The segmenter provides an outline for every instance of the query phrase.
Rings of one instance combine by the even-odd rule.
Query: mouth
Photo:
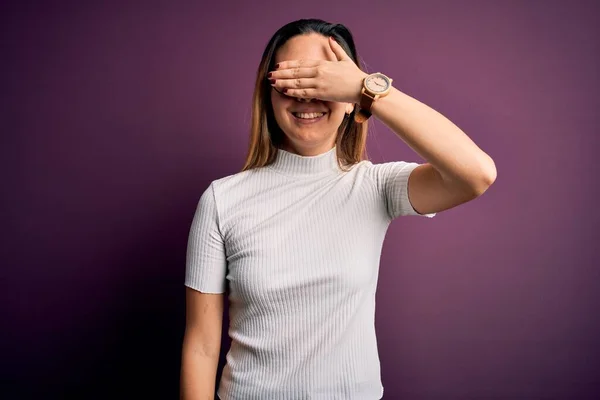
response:
[[[314,123],[319,121],[324,118],[325,115],[327,115],[327,112],[312,112],[308,113],[302,112],[294,112],[290,113],[293,115],[295,121],[299,123],[306,124]]]

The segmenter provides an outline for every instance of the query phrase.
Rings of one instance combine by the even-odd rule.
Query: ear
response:
[[[351,114],[354,109],[354,104],[352,103],[347,103],[346,108],[346,114]]]

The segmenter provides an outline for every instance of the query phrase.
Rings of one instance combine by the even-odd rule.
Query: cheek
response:
[[[335,114],[344,113],[345,111],[345,104],[336,102],[327,102],[325,103],[327,107],[328,108],[329,108],[331,112]]]
[[[282,99],[279,95],[271,93],[271,102],[273,109],[275,115],[284,115],[289,105],[286,100]]]
[[[334,104],[329,104],[328,106],[330,110],[329,125],[338,129],[339,129],[344,120],[346,108],[345,104],[338,103]]]
[[[279,99],[275,96],[271,95],[271,103],[273,111],[274,116],[276,120],[280,125],[281,121],[281,117],[284,113],[284,109],[281,103],[280,99]]]
[[[277,97],[273,95],[272,90],[271,93],[271,104],[274,112],[276,113],[279,107],[277,99]]]

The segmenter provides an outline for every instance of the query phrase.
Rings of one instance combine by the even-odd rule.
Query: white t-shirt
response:
[[[375,298],[382,244],[390,222],[398,216],[418,215],[408,200],[407,185],[409,173],[420,164],[399,161],[377,164],[364,160],[345,173],[338,166],[335,146],[329,152],[307,158],[279,149],[276,161],[271,165],[242,172],[213,181],[200,198],[190,231],[186,262],[185,285],[205,293],[224,293],[229,289],[229,333],[231,344],[217,392],[221,400],[282,399],[356,399],[373,400],[382,398],[383,390],[374,322]]]

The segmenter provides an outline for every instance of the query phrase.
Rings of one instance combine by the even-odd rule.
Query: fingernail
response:
[[[267,78],[271,78],[272,76],[272,72],[269,72],[267,76],[269,77]]]
[[[276,83],[276,79],[269,79],[269,80],[272,85]]]
[[[275,63],[275,68],[279,68],[279,63],[277,63],[276,65]]]
[[[283,88],[282,91],[284,93],[286,93],[288,90],[288,88]]]

